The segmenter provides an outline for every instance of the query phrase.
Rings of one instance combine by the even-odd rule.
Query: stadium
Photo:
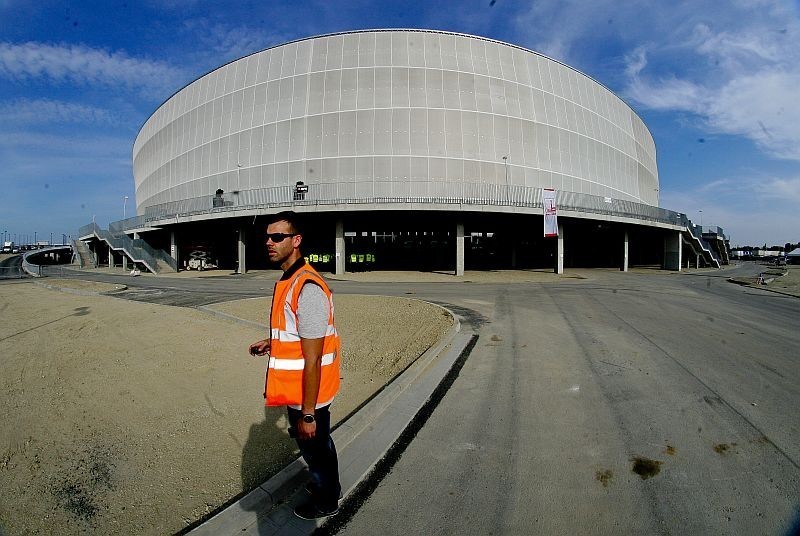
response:
[[[115,265],[132,263],[155,273],[190,268],[191,259],[204,258],[209,266],[241,272],[268,266],[263,236],[269,215],[288,209],[304,214],[307,224],[304,251],[320,269],[332,272],[391,269],[445,271],[460,275],[466,270],[601,267],[657,266],[675,271],[687,266],[718,266],[728,261],[728,246],[722,229],[696,227],[685,215],[659,207],[659,181],[654,140],[645,124],[626,103],[598,82],[567,65],[521,47],[481,37],[430,30],[365,30],[312,37],[275,46],[223,65],[182,88],[161,105],[141,127],[132,149],[137,216],[112,223],[106,231],[93,223],[81,228],[79,250],[86,263]],[[545,199],[554,197],[558,236],[545,236]]]

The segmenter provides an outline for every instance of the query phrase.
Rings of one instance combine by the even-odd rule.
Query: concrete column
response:
[[[108,247],[108,261],[109,269],[113,269],[114,266],[113,251],[110,245]]]
[[[127,271],[128,265],[128,258],[125,252],[123,250],[122,255],[122,267],[124,271]]]
[[[629,267],[629,238],[627,230],[624,232],[623,253],[623,264],[620,271],[627,272]]]
[[[342,218],[338,218],[336,222],[335,243],[335,275],[343,275],[345,272],[345,246],[344,227]]]
[[[700,269],[699,268],[700,260],[700,256],[697,252],[696,255],[696,268]]]
[[[238,242],[237,246],[238,258],[238,268],[237,273],[242,274],[246,274],[246,230],[244,226],[241,226],[238,231]]]
[[[464,260],[465,256],[464,231],[464,226],[463,222],[458,222],[456,225],[456,265],[455,276],[463,276],[464,272],[465,264]]]
[[[680,232],[676,232],[666,235],[664,243],[664,269],[671,270],[681,271],[682,265],[682,238]]]
[[[179,262],[178,253],[179,250],[175,232],[174,230],[170,232],[170,255],[175,261],[178,270],[180,270],[180,266]]]
[[[564,233],[563,224],[559,223],[558,228],[557,247],[555,273],[560,274],[564,274]]]

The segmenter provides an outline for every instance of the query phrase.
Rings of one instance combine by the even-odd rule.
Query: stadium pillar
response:
[[[127,260],[128,262],[128,259],[127,254],[126,254],[123,249],[122,256],[122,267],[124,271],[127,271],[128,265]]]
[[[179,271],[178,245],[175,231],[173,229],[170,233],[170,255],[175,261],[176,265]]]
[[[343,219],[339,217],[336,221],[335,242],[335,275],[343,275],[345,272],[345,243]]]
[[[456,225],[456,265],[455,276],[464,276],[464,260],[465,256],[464,231],[464,223],[459,221]]]
[[[624,231],[623,254],[623,264],[620,271],[627,272],[629,267],[629,238],[627,230]]]
[[[700,265],[700,257],[699,253],[696,253],[696,268],[699,269]]]
[[[108,265],[109,269],[113,269],[114,267],[113,250],[110,244],[108,247]]]
[[[238,242],[237,246],[238,258],[238,264],[237,273],[242,274],[246,274],[246,230],[243,225],[238,228]]]
[[[557,248],[556,260],[555,273],[559,274],[563,274],[564,270],[564,231],[563,224],[559,223],[558,225]]]
[[[664,237],[664,269],[671,270],[681,271],[682,265],[682,238],[680,232],[678,231]]]

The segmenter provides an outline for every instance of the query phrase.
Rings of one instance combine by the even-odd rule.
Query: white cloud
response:
[[[725,178],[699,185],[691,190],[677,191],[662,191],[661,204],[673,210],[685,213],[694,223],[709,226],[722,226],[732,245],[763,245],[765,237],[771,237],[775,245],[800,241],[800,212],[794,209],[800,202],[800,177],[788,177]]]
[[[245,26],[232,26],[216,23],[212,23],[204,19],[192,19],[184,22],[185,29],[191,34],[199,37],[204,49],[216,53],[216,58],[208,58],[206,53],[205,61],[210,60],[215,66],[253,53],[290,39],[289,36],[274,34],[260,28],[253,28]]]
[[[782,158],[800,160],[800,108],[797,104],[797,96],[800,85],[800,69],[792,72],[781,70],[758,72],[733,79],[720,89],[708,103],[707,119],[710,125],[720,132],[743,135],[753,140],[766,152]]]
[[[647,108],[665,111],[689,112],[699,117],[703,125],[712,132],[744,136],[755,142],[764,153],[783,159],[800,160],[800,108],[796,103],[797,89],[800,85],[800,23],[778,2],[761,2],[762,6],[745,5],[739,12],[742,20],[722,32],[704,23],[695,25],[687,39],[680,44],[682,36],[674,32],[666,34],[662,41],[641,46],[626,56],[628,83],[625,94],[636,103]],[[686,68],[681,63],[698,66],[692,69]],[[649,68],[651,56],[655,61],[653,68]],[[676,49],[681,53],[673,58]]]
[[[32,154],[37,155],[46,155],[59,154],[79,156],[84,155],[92,157],[105,156],[116,158],[120,155],[129,161],[132,144],[130,139],[124,136],[118,136],[114,137],[81,133],[74,136],[70,136],[26,131],[0,131],[0,150],[7,149],[13,149],[12,154],[25,158]],[[42,162],[34,157],[30,159],[41,166]]]
[[[640,68],[630,68],[631,78],[626,95],[640,105],[654,110],[690,112],[700,117],[708,129],[714,132],[744,136],[752,140],[766,153],[776,157],[800,161],[800,108],[797,104],[797,91],[800,86],[800,66],[793,66],[791,70],[781,67],[740,74],[727,80],[719,86],[710,86],[671,76],[651,81],[639,75]],[[642,65],[637,58],[636,65]]]
[[[78,123],[119,124],[118,120],[113,113],[106,109],[80,104],[47,99],[17,99],[17,100],[0,104],[0,121],[5,126],[12,124],[26,124],[24,125],[54,123],[61,124],[68,123],[73,124]]]
[[[108,87],[123,87],[133,89],[147,89],[161,92],[174,89],[185,77],[180,71],[162,62],[128,57],[124,52],[111,52],[79,45],[54,45],[36,42],[17,44],[2,42],[0,46],[0,77],[15,80],[25,80],[41,78],[60,83],[75,83],[83,85],[100,85]]]
[[[776,35],[765,34],[766,29],[758,28],[743,28],[737,32],[722,31],[716,34],[707,24],[700,24],[695,27],[693,39],[697,42],[696,49],[698,53],[720,61],[725,69],[731,70],[738,69],[751,63],[772,62],[777,62],[781,60],[781,47],[775,39]]]
[[[548,57],[565,63],[569,62],[568,56],[570,51],[569,46],[563,39],[555,38],[544,42],[542,42],[537,45],[535,50]]]
[[[777,158],[800,160],[800,107],[796,103],[800,79],[800,21],[797,4],[786,0],[740,0],[722,5],[714,0],[701,0],[658,3],[639,0],[621,3],[610,0],[597,0],[589,4],[576,0],[538,0],[516,22],[522,41],[531,43],[532,47],[584,70],[607,73],[604,84],[620,86],[622,95],[641,108],[689,113],[710,132],[743,136],[755,142],[764,153]],[[593,55],[594,48],[617,50],[619,63]]]
[[[761,198],[769,202],[778,201],[788,203],[796,206],[800,206],[800,177],[795,178],[774,178],[767,181],[757,183],[754,188],[759,194]],[[800,234],[800,228],[794,229]]]
[[[632,0],[622,3],[612,0],[595,0],[588,2],[581,0],[539,0],[529,3],[529,7],[516,17],[514,24],[518,34],[517,41],[537,51],[576,67],[580,68],[582,56],[586,50],[586,43],[604,43],[612,38],[621,38],[636,42],[636,33],[646,36],[641,14],[645,12],[652,14],[656,11],[661,11],[660,6],[652,6],[645,0]],[[665,21],[670,14],[671,10],[664,10],[656,20]]]

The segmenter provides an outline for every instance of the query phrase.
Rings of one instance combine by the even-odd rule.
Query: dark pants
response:
[[[334,443],[330,435],[330,418],[329,405],[315,410],[316,430],[315,439],[305,440],[296,437],[296,442],[312,476],[312,498],[318,507],[325,510],[335,509],[338,505],[339,496],[341,489],[339,480],[337,455]],[[287,408],[290,425],[297,431],[299,420],[302,416],[302,411],[291,408]]]

